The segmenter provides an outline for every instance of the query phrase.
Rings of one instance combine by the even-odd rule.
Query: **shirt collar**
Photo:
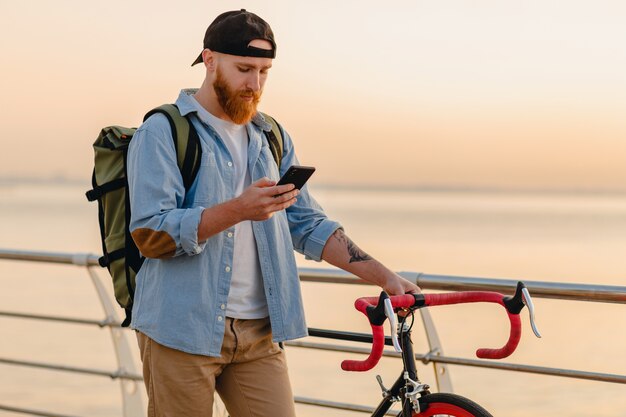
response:
[[[199,90],[196,88],[188,88],[186,89],[182,89],[176,101],[176,104],[182,116],[186,116],[187,115],[198,111],[197,107],[197,102],[190,96],[194,94]],[[264,131],[271,131],[271,124],[267,122],[261,113],[257,112],[252,118],[251,122],[259,128]]]
[[[197,111],[196,104],[195,106],[194,99],[190,96],[196,93],[198,89],[194,89],[188,88],[190,89],[185,89],[181,90],[179,95],[176,101],[176,104],[182,116],[185,116],[189,114]]]

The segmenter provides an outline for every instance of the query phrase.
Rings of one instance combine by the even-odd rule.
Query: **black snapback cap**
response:
[[[276,52],[276,46],[273,33],[268,23],[254,13],[242,9],[237,11],[231,11],[220,14],[209,26],[206,31],[203,45],[203,49],[209,49],[213,51],[232,55],[269,58],[275,58]],[[249,45],[254,39],[260,39],[265,40],[271,43],[272,49],[267,49],[257,48]],[[202,52],[192,64],[192,66],[203,61]]]

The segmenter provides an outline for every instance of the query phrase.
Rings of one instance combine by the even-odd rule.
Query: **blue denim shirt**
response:
[[[224,335],[225,311],[230,284],[230,268],[233,263],[234,226],[201,243],[197,241],[198,227],[203,209],[237,197],[234,193],[235,180],[229,151],[222,140],[206,121],[206,111],[184,89],[175,102],[183,115],[195,113],[191,120],[200,137],[203,152],[200,169],[194,183],[186,194],[178,165],[169,123],[163,115],[153,115],[137,130],[131,142],[128,157],[128,175],[132,215],[130,229],[146,259],[136,278],[132,326],[163,345],[193,354],[219,356]],[[293,248],[310,259],[319,260],[326,241],[340,225],[328,218],[304,186],[296,204],[285,210],[275,213],[269,220],[253,223],[253,232],[256,241],[274,342],[302,337],[307,335],[299,281]],[[271,129],[260,114],[245,126],[249,135],[248,166],[253,182],[263,177],[278,180],[288,167],[298,163],[290,136],[283,130],[284,152],[280,173],[263,132]]]

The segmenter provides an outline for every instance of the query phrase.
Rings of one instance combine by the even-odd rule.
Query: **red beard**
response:
[[[259,103],[262,91],[255,92],[250,89],[236,91],[231,88],[223,77],[218,67],[216,74],[216,78],[213,85],[219,103],[224,111],[235,124],[247,124],[257,112],[257,104]],[[252,97],[252,100],[244,100],[244,97]]]

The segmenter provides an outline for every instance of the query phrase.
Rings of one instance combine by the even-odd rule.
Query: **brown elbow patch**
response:
[[[163,231],[157,231],[146,228],[141,228],[134,230],[131,234],[133,239],[142,254],[146,257],[160,259],[173,257],[176,251],[176,245],[174,239],[167,233]]]

